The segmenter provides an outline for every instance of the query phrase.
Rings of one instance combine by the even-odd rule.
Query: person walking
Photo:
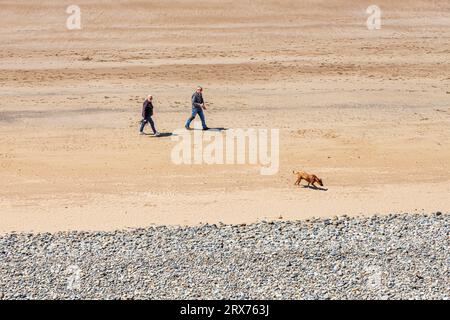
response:
[[[145,124],[149,123],[155,136],[159,136],[160,134],[156,130],[154,122],[152,118],[153,114],[153,105],[152,101],[153,99],[152,95],[148,95],[147,99],[144,101],[142,111],[142,118],[140,128],[140,135],[145,135],[144,130]]]
[[[192,103],[192,112],[191,117],[189,117],[185,125],[186,130],[190,130],[190,125],[191,123],[195,118],[198,113],[202,123],[203,130],[209,130],[209,129],[206,124],[205,117],[203,110],[207,110],[207,109],[204,102],[202,94],[203,90],[202,87],[198,86],[196,90],[193,94],[191,99]]]

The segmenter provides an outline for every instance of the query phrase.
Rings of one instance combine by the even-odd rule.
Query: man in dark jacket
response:
[[[153,114],[153,106],[152,102],[153,98],[150,94],[145,101],[144,100],[142,111],[142,115],[143,119],[141,120],[140,133],[142,135],[144,135],[144,128],[147,123],[149,123],[152,129],[155,136],[159,136],[159,134],[156,129],[155,126],[154,122],[152,118]]]
[[[186,130],[190,130],[190,125],[191,123],[194,119],[197,114],[198,114],[201,120],[202,124],[203,130],[207,130],[209,129],[206,124],[205,118],[203,110],[207,110],[202,95],[203,88],[199,86],[192,96],[191,100],[192,102],[192,112],[191,116],[187,121],[185,125]]]

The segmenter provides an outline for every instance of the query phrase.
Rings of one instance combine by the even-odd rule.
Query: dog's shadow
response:
[[[328,191],[328,188],[325,188],[314,186],[303,185],[300,187],[310,189],[318,191]]]

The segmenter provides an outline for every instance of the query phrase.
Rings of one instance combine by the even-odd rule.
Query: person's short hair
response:
[[[204,89],[200,86],[197,86],[197,90],[202,90]]]
[[[147,96],[147,99],[152,98],[154,97],[150,94]]]

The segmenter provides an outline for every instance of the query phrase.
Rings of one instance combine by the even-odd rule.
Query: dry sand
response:
[[[365,27],[367,1],[254,1],[95,1],[78,0],[82,13],[82,30],[70,31],[65,28],[67,1],[0,1],[0,233],[16,231],[107,230],[148,226],[152,224],[244,223],[268,219],[303,219],[308,217],[402,212],[449,211],[450,204],[450,1],[376,1],[383,11],[382,30],[370,31]],[[137,135],[142,101],[149,92],[155,96],[155,120],[160,131],[169,133],[182,127],[190,111],[190,96],[196,84],[203,84],[208,105],[207,117],[210,127],[245,128],[280,128],[280,173],[272,176],[260,176],[258,167],[247,165],[178,166],[171,163],[170,152],[175,144],[170,137],[155,138]],[[323,178],[328,191],[294,187],[293,169],[312,172]]]

